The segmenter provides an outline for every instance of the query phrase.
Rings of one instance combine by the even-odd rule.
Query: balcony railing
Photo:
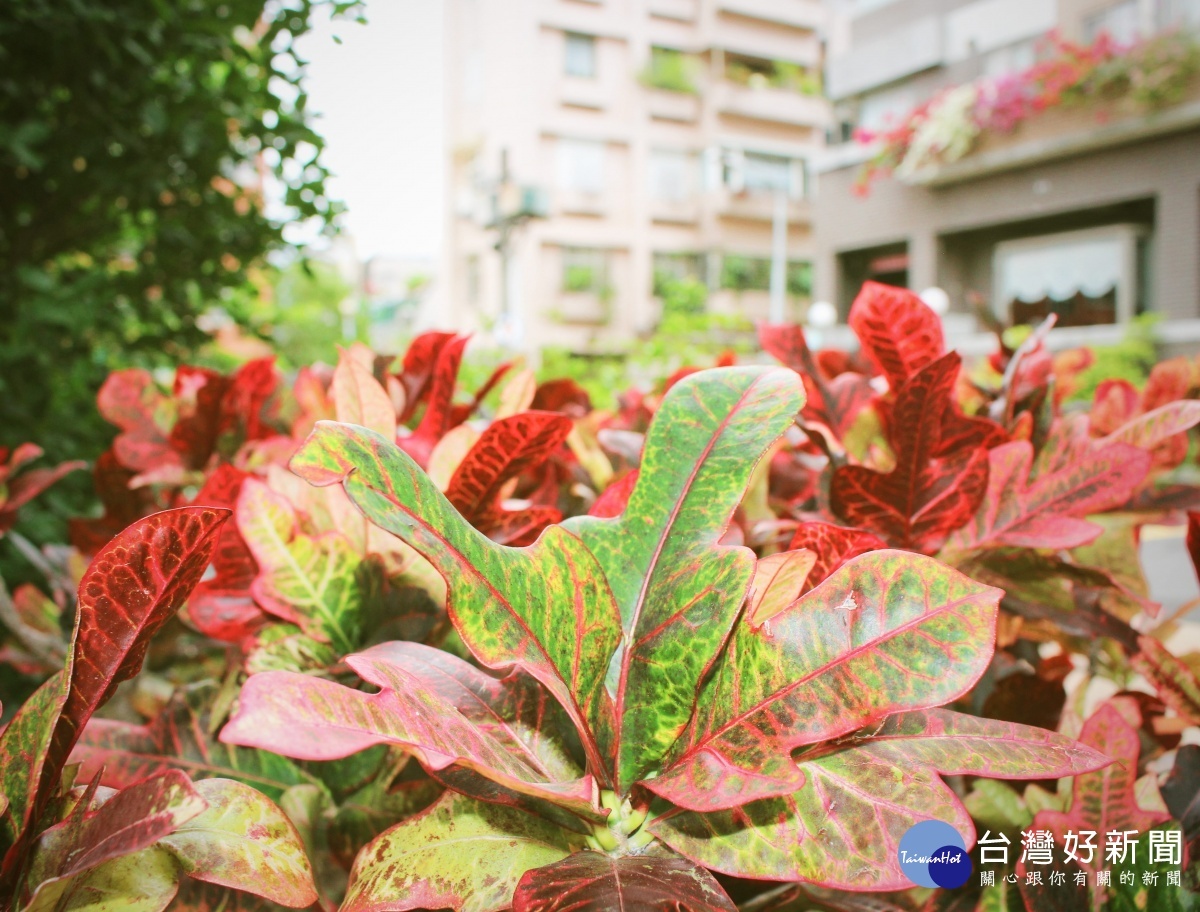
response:
[[[823,18],[822,4],[818,0],[718,0],[717,7],[720,11],[799,28],[816,29],[822,24]]]
[[[660,89],[648,88],[647,93],[647,109],[651,117],[658,120],[692,123],[698,119],[700,110],[700,99],[697,95]]]
[[[734,192],[726,189],[714,192],[714,206],[717,214],[724,217],[769,222],[774,219],[775,201],[774,193],[751,191]],[[794,197],[788,199],[787,216],[789,223],[806,222],[811,219],[811,202],[803,198]]]
[[[767,87],[763,88],[751,88],[723,81],[714,86],[713,99],[717,111],[723,114],[796,126],[823,128],[829,117],[827,104],[818,97],[804,95],[788,89]]]

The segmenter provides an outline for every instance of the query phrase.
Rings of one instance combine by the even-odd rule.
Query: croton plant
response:
[[[1200,876],[1200,656],[1188,651],[1186,620],[1159,615],[1137,557],[1141,527],[1183,526],[1200,557],[1200,501],[1190,430],[1200,422],[1200,365],[1184,358],[1158,365],[1143,388],[1107,380],[1087,405],[1075,395],[1089,352],[1050,353],[1044,326],[968,370],[945,346],[939,318],[909,292],[868,284],[850,314],[858,351],[810,350],[799,326],[761,326],[761,346],[780,363],[681,368],[654,391],[628,391],[616,412],[596,411],[579,385],[505,364],[470,394],[458,389],[466,338],[429,332],[393,360],[357,347],[286,380],[267,358],[230,374],[181,366],[169,390],[141,371],[116,372],[98,395],[101,411],[120,431],[93,469],[103,514],[72,521],[70,545],[34,546],[20,535],[15,509],[72,466],[17,473],[37,450],[17,449],[2,479],[9,494],[0,530],[43,580],[0,593],[2,679],[21,687],[0,740],[0,905],[15,910],[224,909],[691,910],[1187,909]],[[932,818],[952,825],[970,848],[978,831],[1079,831],[1183,829],[1183,882],[1154,879],[1044,889],[1029,884],[1019,845],[993,887],[917,888],[900,867],[897,846],[911,826]]]

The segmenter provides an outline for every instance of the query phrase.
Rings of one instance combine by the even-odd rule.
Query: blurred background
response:
[[[0,18],[0,444],[37,440],[54,459],[95,456],[111,435],[91,403],[108,370],[131,365],[162,369],[187,361],[224,367],[273,351],[285,369],[336,358],[336,345],[360,341],[392,353],[423,328],[473,331],[470,359],[481,374],[515,352],[543,374],[575,376],[604,407],[628,381],[649,385],[686,362],[709,364],[724,350],[755,358],[754,322],[806,322],[814,344],[853,345],[842,323],[863,280],[911,287],[942,314],[951,344],[971,354],[993,350],[996,335],[1057,315],[1052,347],[1095,346],[1095,377],[1142,377],[1159,356],[1200,342],[1200,0],[265,0],[184,0],[166,5],[125,0],[7,0]]]

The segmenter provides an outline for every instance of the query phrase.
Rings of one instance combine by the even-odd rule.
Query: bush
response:
[[[939,318],[911,293],[868,283],[850,312],[861,350],[810,352],[800,326],[760,326],[761,346],[784,365],[683,366],[654,390],[626,390],[615,413],[597,412],[579,384],[501,366],[477,386],[459,390],[465,337],[428,332],[396,360],[353,346],[332,370],[310,366],[285,379],[268,357],[225,373],[181,365],[168,386],[143,370],[112,373],[98,397],[100,412],[118,431],[93,468],[106,512],[72,523],[70,546],[33,550],[16,529],[18,510],[61,475],[28,470],[34,448],[3,454],[0,529],[39,567],[40,580],[0,593],[4,667],[37,688],[0,734],[2,892],[17,909],[104,908],[241,907],[263,901],[293,908],[609,909],[615,894],[630,908],[732,909],[861,907],[864,900],[907,908],[1044,907],[1016,847],[1016,830],[1131,835],[1135,876],[1099,886],[1100,857],[1084,864],[1085,886],[1047,884],[1092,908],[1184,909],[1182,822],[1190,812],[1194,755],[1179,734],[1200,719],[1193,659],[1167,647],[1179,622],[1156,616],[1136,552],[1147,519],[1195,502],[1198,489],[1179,483],[1200,411],[1197,364],[1183,359],[1155,366],[1143,390],[1110,382],[1085,414],[1059,411],[1050,378],[1074,382],[1086,359],[1061,360],[1030,344],[989,381],[962,385],[959,355],[945,351]],[[912,826],[934,819],[968,848],[977,830],[1004,835],[1014,850],[994,870],[1025,882],[1009,894],[970,881],[954,892],[915,887],[896,847]]]

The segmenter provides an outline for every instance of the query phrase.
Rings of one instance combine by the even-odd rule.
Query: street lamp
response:
[[[497,238],[493,248],[500,254],[500,306],[495,335],[500,344],[509,348],[519,348],[523,340],[523,327],[516,303],[514,276],[510,261],[514,233],[532,218],[543,218],[547,214],[544,195],[539,188],[519,185],[513,180],[509,170],[507,149],[502,149],[500,155],[500,174],[491,194],[490,218],[485,227],[496,232]]]

